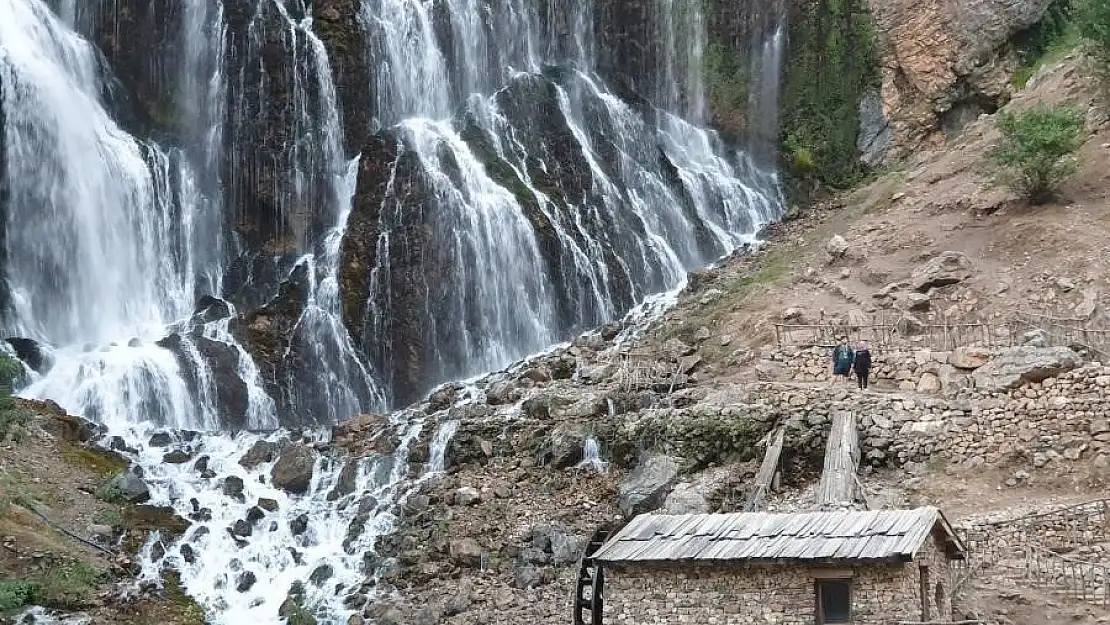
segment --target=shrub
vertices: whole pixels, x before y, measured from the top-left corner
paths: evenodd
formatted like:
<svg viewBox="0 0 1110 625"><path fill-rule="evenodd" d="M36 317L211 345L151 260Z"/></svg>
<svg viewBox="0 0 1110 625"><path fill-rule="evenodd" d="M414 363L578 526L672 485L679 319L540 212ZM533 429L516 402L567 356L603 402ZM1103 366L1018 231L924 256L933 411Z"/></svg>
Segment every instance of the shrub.
<svg viewBox="0 0 1110 625"><path fill-rule="evenodd" d="M0 353L0 444L10 438L17 439L22 426L26 424L30 417L28 413L17 406L12 394L12 383L23 374L23 367L16 359Z"/></svg>
<svg viewBox="0 0 1110 625"><path fill-rule="evenodd" d="M0 580L0 614L21 608L33 602L36 592L36 585L32 582L24 580Z"/></svg>
<svg viewBox="0 0 1110 625"><path fill-rule="evenodd" d="M1058 108L1038 107L1018 114L1004 113L1000 116L998 124L1003 136L1003 141L993 156L1003 169L1002 180L1024 198L1035 204L1045 203L1054 197L1059 184L1074 172L1075 163L1071 156L1082 144L1081 134L1084 126L1084 118L1078 110L1070 107Z"/></svg>
<svg viewBox="0 0 1110 625"><path fill-rule="evenodd" d="M1105 62L1110 62L1110 0L1080 0L1078 8L1078 25L1080 34L1092 44L1096 52Z"/></svg>

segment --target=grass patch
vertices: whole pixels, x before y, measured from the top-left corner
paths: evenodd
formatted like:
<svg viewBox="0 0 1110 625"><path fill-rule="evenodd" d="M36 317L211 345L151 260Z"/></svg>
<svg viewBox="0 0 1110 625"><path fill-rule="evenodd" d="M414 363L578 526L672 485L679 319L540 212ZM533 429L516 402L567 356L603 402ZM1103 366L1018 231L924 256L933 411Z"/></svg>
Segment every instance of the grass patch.
<svg viewBox="0 0 1110 625"><path fill-rule="evenodd" d="M61 445L61 454L64 460L75 467L86 470L102 478L115 477L128 467L127 461L113 454L66 442Z"/></svg>
<svg viewBox="0 0 1110 625"><path fill-rule="evenodd" d="M37 578L38 590L35 596L35 602L45 606L60 609L79 609L87 604L95 591L97 585L103 578L103 573L90 565L79 561L70 561L48 569Z"/></svg>
<svg viewBox="0 0 1110 625"><path fill-rule="evenodd" d="M124 526L124 519L119 509L115 508L111 508L102 511L96 514L93 519L94 523L108 526L117 529Z"/></svg>
<svg viewBox="0 0 1110 625"><path fill-rule="evenodd" d="M103 502L111 504L121 505L129 502L120 489L116 480L115 476L113 476L98 487L94 494L96 498Z"/></svg>
<svg viewBox="0 0 1110 625"><path fill-rule="evenodd" d="M49 608L64 610L76 610L88 606L96 590L97 584L103 580L104 573L92 566L78 560L70 560L48 568L29 578L0 581L0 613L11 612L29 605L39 605Z"/></svg>
<svg viewBox="0 0 1110 625"><path fill-rule="evenodd" d="M12 612L32 603L36 593L36 588L33 582L25 580L0 580L0 614Z"/></svg>

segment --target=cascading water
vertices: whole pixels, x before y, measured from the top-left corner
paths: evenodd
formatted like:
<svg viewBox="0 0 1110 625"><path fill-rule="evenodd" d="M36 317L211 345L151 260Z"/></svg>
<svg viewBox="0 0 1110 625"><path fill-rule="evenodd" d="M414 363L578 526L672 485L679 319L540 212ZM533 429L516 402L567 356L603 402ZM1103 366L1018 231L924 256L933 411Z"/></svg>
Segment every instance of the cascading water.
<svg viewBox="0 0 1110 625"><path fill-rule="evenodd" d="M376 237L371 256L354 260L376 266L369 274L349 281L365 294L366 306L345 314L395 404L411 401L436 383L495 368L584 329L612 320L651 294L676 287L691 268L704 265L750 239L761 224L778 215L777 181L771 169L760 169L742 153L729 150L704 124L707 116L702 71L707 36L700 2L656 1L647 31L661 42L636 89L642 99L623 99L610 92L599 74L592 0L503 1L486 14L471 0L363 0L363 14L377 67L377 124L386 128L382 149L362 156L379 177L365 181L378 190L357 204L352 218ZM438 285L453 284L445 294Z"/></svg>
<svg viewBox="0 0 1110 625"><path fill-rule="evenodd" d="M152 488L153 502L171 506L195 522L181 541L145 551L144 575L154 579L167 564L181 571L183 586L202 603L212 623L273 622L290 593L322 623L342 623L361 606L346 597L369 594L374 568L366 559L421 476L410 474L407 452L430 423L402 412L392 416L398 452L348 464L335 455L315 454L314 476L303 495L290 495L271 484L272 458L248 469L238 462L256 441L301 438L284 432L231 436L222 430L273 430L282 423L331 424L365 410L410 400L435 383L498 368L591 326L606 322L682 283L685 273L746 242L780 210L774 169L735 150L708 129L702 63L707 39L701 3L654 0L648 33L661 44L627 89L614 89L599 41L593 1L362 0L375 120L382 152L345 153L337 86L309 4L299 0L187 0L158 26L173 30L175 59L150 63L167 109L121 114L110 63L91 42L107 10L132 15L119 2L89 3L0 0L0 203L5 225L3 332L51 345L55 363L23 391L100 422L126 441ZM284 290L299 294L296 310L269 363L252 359L252 333L273 323L266 315ZM160 429L201 431L173 436L174 443L208 466L165 464L150 435ZM755 114L772 115L781 37L772 41ZM460 423L446 420L435 427L423 476L443 471L445 450ZM146 133L153 116L172 119L173 133ZM353 239L368 236L373 253L364 260L352 254ZM591 467L603 471L597 440L584 450ZM367 203L361 190L378 185L382 193Z"/></svg>

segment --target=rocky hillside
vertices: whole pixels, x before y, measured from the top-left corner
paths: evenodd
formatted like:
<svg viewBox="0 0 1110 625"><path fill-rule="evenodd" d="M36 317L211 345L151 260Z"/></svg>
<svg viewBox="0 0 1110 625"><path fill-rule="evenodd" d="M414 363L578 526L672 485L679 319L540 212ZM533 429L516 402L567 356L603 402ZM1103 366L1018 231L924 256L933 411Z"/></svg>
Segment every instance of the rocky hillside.
<svg viewBox="0 0 1110 625"><path fill-rule="evenodd" d="M975 119L955 145L919 156L861 189L772 229L766 248L693 276L678 305L642 336L611 326L468 387L446 386L417 408L461 423L449 450L447 474L424 483L408 502L399 532L383 541L384 583L397 592L365 613L365 623L506 623L565 620L579 552L592 533L647 509L679 512L735 510L749 497L764 438L775 426L787 424L785 490L767 502L771 510L811 506L813 478L819 470L827 423L835 410L864 410L865 494L871 506L934 504L945 508L957 525L989 512L997 517L1017 517L1031 507L1098 498L1108 478L1108 435L1100 404L1108 371L1068 348L1042 347L1035 335L1028 346L948 351L925 328L934 323L979 322L1004 330L1010 314L1029 309L1099 318L1106 288L1102 243L1110 214L1107 198L1107 116L1079 56L1045 68L1003 110L1019 110L1039 102L1076 104L1088 113L1081 171L1065 189L1066 203L1031 209L989 180L986 153L998 136L991 115ZM861 396L845 388L830 388L824 352L775 347L772 323L865 323L879 315L907 330L903 349L877 353L875 390ZM1023 614L1093 623L1101 611L1036 595L1014 595L1007 581L986 576L963 598L967 610L1001 623L1019 623ZM637 362L664 363L635 382L618 353ZM583 461L590 440L597 442L604 465Z"/></svg>
<svg viewBox="0 0 1110 625"><path fill-rule="evenodd" d="M142 584L138 553L153 532L159 532L163 541L173 541L188 525L170 510L141 504L151 497L144 484L125 473L127 462L113 452L101 449L88 442L97 435L95 428L49 403L21 402L14 413L5 411L0 437L0 623L10 623L26 604L63 612L79 612L94 623L200 625L205 621L203 611L177 587L173 572L167 572L163 587L148 583Z"/></svg>

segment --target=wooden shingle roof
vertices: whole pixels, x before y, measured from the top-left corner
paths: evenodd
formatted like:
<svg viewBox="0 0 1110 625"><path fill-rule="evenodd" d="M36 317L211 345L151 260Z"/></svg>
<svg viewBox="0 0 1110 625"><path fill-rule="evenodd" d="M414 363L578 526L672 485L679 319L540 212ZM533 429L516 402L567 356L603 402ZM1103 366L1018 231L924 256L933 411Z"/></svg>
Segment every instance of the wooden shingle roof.
<svg viewBox="0 0 1110 625"><path fill-rule="evenodd" d="M933 506L909 510L819 512L790 514L760 513L663 515L642 515L634 519L603 545L592 557L603 564L687 562L722 563L728 562L749 563L789 562L820 563L885 562L912 560L930 535L935 535L950 558L962 560L966 551L942 513Z"/></svg>

